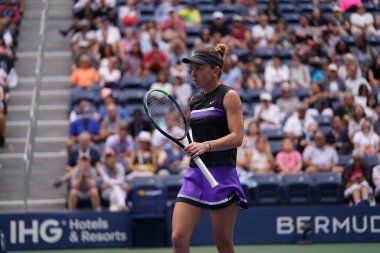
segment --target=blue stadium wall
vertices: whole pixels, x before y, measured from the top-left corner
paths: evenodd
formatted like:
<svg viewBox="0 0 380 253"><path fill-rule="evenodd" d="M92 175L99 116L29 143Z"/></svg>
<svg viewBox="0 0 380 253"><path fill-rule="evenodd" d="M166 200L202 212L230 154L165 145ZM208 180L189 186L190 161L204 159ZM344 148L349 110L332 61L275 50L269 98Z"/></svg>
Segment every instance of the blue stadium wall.
<svg viewBox="0 0 380 253"><path fill-rule="evenodd" d="M128 247L149 246L170 246L171 209L169 209L166 217L133 217L129 213L87 212L31 213L7 214L0 214L0 228L4 236L2 246L8 250L24 250L78 248ZM235 244L287 244L296 243L302 239L301 224L309 224L313 227L307 239L315 243L376 242L380 242L380 207L314 206L290 206L285 207L257 207L239 211L235 233ZM213 240L210 225L209 215L205 215L197 227L192 239L192 245L213 245Z"/></svg>

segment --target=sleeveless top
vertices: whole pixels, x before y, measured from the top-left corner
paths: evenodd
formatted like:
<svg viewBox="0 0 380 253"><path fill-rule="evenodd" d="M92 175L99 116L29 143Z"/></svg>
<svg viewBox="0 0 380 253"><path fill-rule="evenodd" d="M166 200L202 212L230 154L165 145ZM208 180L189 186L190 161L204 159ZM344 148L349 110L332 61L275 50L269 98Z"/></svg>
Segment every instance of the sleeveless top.
<svg viewBox="0 0 380 253"><path fill-rule="evenodd" d="M193 96L190 105L191 114L190 119L190 125L192 130L193 140L196 142L201 142L218 139L229 134L229 131L226 112L223 105L223 100L225 95L231 88L225 85L220 85L212 92L207 94L199 93ZM236 166L236 162L237 148L227 150L207 152L200 156L207 167ZM194 161L191 161L190 166L197 168L197 166Z"/></svg>

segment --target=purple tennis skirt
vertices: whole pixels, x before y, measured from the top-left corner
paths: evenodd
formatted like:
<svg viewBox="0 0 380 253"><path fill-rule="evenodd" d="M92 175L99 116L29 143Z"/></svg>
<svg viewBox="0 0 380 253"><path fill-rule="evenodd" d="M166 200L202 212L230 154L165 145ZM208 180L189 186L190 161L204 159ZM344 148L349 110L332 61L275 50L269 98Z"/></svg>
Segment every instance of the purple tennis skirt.
<svg viewBox="0 0 380 253"><path fill-rule="evenodd" d="M186 203L208 209L220 209L229 206L235 201L239 201L239 207L246 209L247 207L247 201L239 180L235 167L225 167L209 168L209 170L219 184L219 185L212 189L211 186L200 170L199 168L190 167L184 177L184 181L180 191L177 197L177 201Z"/></svg>

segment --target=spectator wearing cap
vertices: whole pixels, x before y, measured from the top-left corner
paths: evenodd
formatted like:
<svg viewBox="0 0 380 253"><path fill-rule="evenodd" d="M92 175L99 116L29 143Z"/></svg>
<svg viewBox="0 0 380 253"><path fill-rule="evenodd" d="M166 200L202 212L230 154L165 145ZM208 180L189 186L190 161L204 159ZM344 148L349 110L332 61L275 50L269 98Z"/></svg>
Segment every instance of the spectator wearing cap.
<svg viewBox="0 0 380 253"><path fill-rule="evenodd" d="M134 149L134 142L132 137L129 132L129 129L128 124L122 124L120 125L119 126L118 133L110 136L106 139L105 145L105 149L110 149L114 151L119 161L123 164L128 164L128 161Z"/></svg>
<svg viewBox="0 0 380 253"><path fill-rule="evenodd" d="M306 173L311 176L318 172L329 172L334 171L340 173L343 171L343 168L337 166L338 162L338 154L334 148L326 144L325 135L321 132L318 131L314 137L314 142L311 142L308 144L303 152L303 160L306 167Z"/></svg>
<svg viewBox="0 0 380 253"><path fill-rule="evenodd" d="M238 15L234 15L232 18L232 25L230 29L229 34L222 39L233 48L247 48L247 43L248 43L250 39L250 35L249 30L245 25L243 21L242 16Z"/></svg>
<svg viewBox="0 0 380 253"><path fill-rule="evenodd" d="M264 48L270 46L274 43L275 36L275 32L274 28L269 25L269 19L267 15L263 13L264 14L260 14L259 19L259 24L253 26L251 32L253 40L257 43L259 48Z"/></svg>
<svg viewBox="0 0 380 253"><path fill-rule="evenodd" d="M362 85L368 86L367 87L370 92L371 90L371 88L368 82L365 78L361 77L357 77L357 72L358 66L356 65L350 65L347 71L347 78L345 79L345 83L348 91L352 92L352 93L354 96L358 96L359 92L359 87Z"/></svg>
<svg viewBox="0 0 380 253"><path fill-rule="evenodd" d="M80 134L78 138L78 145L74 145L73 149L69 154L65 169L65 174L59 178L55 179L53 183L54 187L59 187L66 182L71 178L72 172L77 165L80 158L85 155L89 157L91 166L97 170L99 169L100 161L100 150L96 145L91 142L91 135L85 131Z"/></svg>
<svg viewBox="0 0 380 253"><path fill-rule="evenodd" d="M91 140L95 142L99 141L99 122L95 119L94 114L94 112L91 107L85 107L81 113L80 117L70 123L69 128L69 137L68 144L67 149L68 147L68 154L69 152L70 154L72 145L77 142L78 137L82 132L87 131L91 136Z"/></svg>
<svg viewBox="0 0 380 253"><path fill-rule="evenodd" d="M85 40L81 40L78 44L78 47L76 51L74 52L73 53L73 58L74 58L72 66L72 71L73 71L80 66L80 62L82 55L84 55L90 58L90 66L96 68L98 63L98 60L94 57L93 52L90 46L91 45L89 41Z"/></svg>
<svg viewBox="0 0 380 253"><path fill-rule="evenodd" d="M351 33L356 36L363 35L371 35L375 33L374 24L374 19L371 13L366 12L365 8L363 4L360 4L357 8L357 12L351 14L350 18L351 28Z"/></svg>
<svg viewBox="0 0 380 253"><path fill-rule="evenodd" d="M98 85L99 80L99 76L98 72L95 68L91 67L91 59L86 55L81 55L80 60L79 67L73 70L73 71L70 78L71 85L74 86L82 88L89 88L89 87Z"/></svg>
<svg viewBox="0 0 380 253"><path fill-rule="evenodd" d="M290 83L292 87L296 89L299 88L310 88L311 84L311 78L310 71L309 67L302 63L300 55L296 54L292 56L292 61L290 69Z"/></svg>
<svg viewBox="0 0 380 253"><path fill-rule="evenodd" d="M235 89L236 90L240 90L242 86L243 78L243 74L240 67L238 65L236 61L234 61L232 56L231 55L227 55L224 60L224 63L221 76L220 79L224 84Z"/></svg>
<svg viewBox="0 0 380 253"><path fill-rule="evenodd" d="M126 204L127 193L131 189L130 185L125 182L125 168L121 164L117 162L115 152L111 149L106 149L103 153L104 157L104 161L101 166L100 173L102 184L101 188L102 198L109 201L109 211L119 211L128 210Z"/></svg>
<svg viewBox="0 0 380 253"><path fill-rule="evenodd" d="M107 16L101 16L100 21L100 27L97 29L96 33L96 37L98 44L98 49L95 51L99 52L100 48L107 44L112 46L114 52L118 52L118 44L121 39L120 29L116 27L111 24Z"/></svg>
<svg viewBox="0 0 380 253"><path fill-rule="evenodd" d="M324 82L323 81L324 90L330 94L330 96L334 97L335 98L339 98L342 93L346 91L346 86L344 81L339 77L337 72L338 68L336 64L332 63L328 65L328 70L326 78Z"/></svg>
<svg viewBox="0 0 380 253"><path fill-rule="evenodd" d="M283 130L287 136L291 138L292 140L296 141L302 136L307 133L307 130L311 127L309 126L315 122L316 122L314 118L306 113L308 109L308 105L304 103L300 103L297 108L297 111L292 114L285 122L283 129Z"/></svg>
<svg viewBox="0 0 380 253"><path fill-rule="evenodd" d="M275 88L280 88L282 84L287 83L289 82L290 76L289 69L287 65L283 64L279 56L278 55L274 55L271 59L271 61L266 65L264 73L265 87L265 89L269 92L270 92Z"/></svg>
<svg viewBox="0 0 380 253"><path fill-rule="evenodd" d="M99 137L101 141L105 141L108 137L117 133L120 125L126 123L117 113L117 106L114 104L109 104L106 108L107 112L107 116L102 120L100 130L100 137Z"/></svg>
<svg viewBox="0 0 380 253"><path fill-rule="evenodd" d="M284 83L281 87L281 97L277 99L276 103L278 106L280 110L281 120L282 121L293 114L297 109L299 105L300 101L299 101L298 97L297 97L293 95L293 91L289 83Z"/></svg>
<svg viewBox="0 0 380 253"><path fill-rule="evenodd" d="M350 53L347 53L343 55L343 64L338 67L338 74L340 78L344 80L346 79L348 74L348 70L351 65L357 65L356 60L354 55ZM357 68L357 70L356 77L359 78L362 76L360 68Z"/></svg>
<svg viewBox="0 0 380 253"><path fill-rule="evenodd" d="M68 207L69 211L76 211L78 199L85 199L89 198L91 202L92 208L97 211L101 211L99 193L96 184L97 177L96 176L96 172L91 166L90 162L90 158L86 155L82 155L79 159L78 165L73 171L71 177L71 185L69 192L68 203Z"/></svg>
<svg viewBox="0 0 380 253"><path fill-rule="evenodd" d="M264 92L260 95L261 104L257 105L254 109L254 120L258 123L261 130L270 129L278 129L281 127L280 118L280 110L278 106L272 103L272 97L270 93Z"/></svg>
<svg viewBox="0 0 380 253"><path fill-rule="evenodd" d="M97 118L96 108L95 107L90 101L85 99L81 99L77 104L78 105L74 105L73 109L71 110L69 118L71 123L72 122L79 118L80 118L85 109L90 108L90 109L93 113L93 117Z"/></svg>
<svg viewBox="0 0 380 253"><path fill-rule="evenodd" d="M229 34L229 29L226 23L225 24L225 18L223 13L219 11L215 11L212 15L212 24L211 22L210 29L211 35L213 35L216 33L218 33L223 37Z"/></svg>
<svg viewBox="0 0 380 253"><path fill-rule="evenodd" d="M179 11L178 13L180 18L184 21L186 27L198 27L200 26L202 21L200 11L196 8L197 0L188 0L187 6L180 10Z"/></svg>
<svg viewBox="0 0 380 253"><path fill-rule="evenodd" d="M86 19L83 19L78 22L78 31L73 34L75 35L72 36L70 44L70 48L72 52L73 53L77 52L79 48L79 43L83 41L87 41L89 43L89 47L94 45L96 41L96 35L95 31L91 30L91 25L90 21Z"/></svg>
<svg viewBox="0 0 380 253"><path fill-rule="evenodd" d="M136 138L137 144L136 150L132 152L132 153L128 162L128 167L131 172L128 174L127 179L130 180L135 177L148 176L153 176L155 173L157 168L152 157L151 141L152 137L150 133L142 130Z"/></svg>
<svg viewBox="0 0 380 253"><path fill-rule="evenodd" d="M363 162L364 154L362 150L358 149L354 149L352 153L352 158L353 162L347 165L344 170L342 176L342 181L344 188L344 197L348 200L350 204L357 206L369 206L370 204L369 200L372 194L373 194L371 169L368 165Z"/></svg>
<svg viewBox="0 0 380 253"><path fill-rule="evenodd" d="M132 120L129 124L129 131L133 138L134 138L142 131L152 132L152 126L150 122L144 118L143 113L141 109L135 109L133 112L133 116Z"/></svg>
<svg viewBox="0 0 380 253"><path fill-rule="evenodd" d="M333 22L338 28L340 30L340 34L344 35L348 33L350 29L350 24L349 22L343 14L343 13L339 6L338 5L334 5L332 9L332 12L330 17L329 22Z"/></svg>
<svg viewBox="0 0 380 253"><path fill-rule="evenodd" d="M347 127L345 127L344 123L341 117L337 115L334 115L331 121L331 130L330 132L326 134L326 140L328 144L335 148L339 155L340 154L348 154L350 153L352 149L352 145L348 135L348 132Z"/></svg>

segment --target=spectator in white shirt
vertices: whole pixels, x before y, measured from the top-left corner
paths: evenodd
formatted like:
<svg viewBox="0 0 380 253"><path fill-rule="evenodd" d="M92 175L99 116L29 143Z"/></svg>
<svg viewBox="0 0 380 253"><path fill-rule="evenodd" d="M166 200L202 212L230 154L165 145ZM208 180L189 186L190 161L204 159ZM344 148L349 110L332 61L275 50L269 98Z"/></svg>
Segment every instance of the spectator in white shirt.
<svg viewBox="0 0 380 253"><path fill-rule="evenodd" d="M259 17L259 24L255 25L252 29L252 33L253 39L255 43L258 43L258 47L265 47L272 46L273 43L275 38L275 36L274 38L275 32L274 28L270 26L268 20L268 16L265 14L261 14Z"/></svg>
<svg viewBox="0 0 380 253"><path fill-rule="evenodd" d="M354 147L359 149L363 151L365 155L371 156L375 155L379 152L380 148L380 144L379 143L380 139L378 135L374 132L372 121L369 119L365 119L362 125L362 129L354 134L353 141Z"/></svg>
<svg viewBox="0 0 380 253"><path fill-rule="evenodd" d="M314 118L306 113L308 109L308 105L304 103L300 103L298 107L297 111L292 114L286 121L283 130L286 134L289 137L294 140L299 138L300 137L304 134L306 134L309 127L312 123L316 122Z"/></svg>
<svg viewBox="0 0 380 253"><path fill-rule="evenodd" d="M110 24L110 22L107 17L101 17L101 20L100 27L96 32L96 36L97 40L100 45L101 46L105 44L107 44L112 45L114 52L118 52L118 44L121 39L120 29Z"/></svg>
<svg viewBox="0 0 380 253"><path fill-rule="evenodd" d="M366 12L365 8L362 4L357 7L357 12L350 15L351 30L352 34L356 36L361 35L371 35L375 33L374 23L374 19L372 15L371 14Z"/></svg>
<svg viewBox="0 0 380 253"><path fill-rule="evenodd" d="M177 73L175 76L173 83L173 90L174 90L173 94L178 102L183 105L188 106L189 104L190 99L192 95L193 94L191 85L188 83L184 81L184 75L180 74L182 73Z"/></svg>
<svg viewBox="0 0 380 253"><path fill-rule="evenodd" d="M281 60L278 55L274 55L271 60L266 66L264 71L265 89L270 92L271 92L273 88L279 87L283 84L289 82L290 75L288 66L284 64L282 64Z"/></svg>
<svg viewBox="0 0 380 253"><path fill-rule="evenodd" d="M303 153L303 157L304 163L306 167L306 173L310 175L310 176L317 172L329 172L334 171L339 173L343 172L343 168L337 166L338 162L338 155L336 149L326 144L326 140L325 135L321 132L317 132L314 138L314 142L309 144L305 149Z"/></svg>
<svg viewBox="0 0 380 253"><path fill-rule="evenodd" d="M107 67L101 68L99 70L100 79L103 86L111 88L113 88L117 86L121 78L121 72L119 68L119 62L117 58L116 57L112 57L109 59L109 63Z"/></svg>
<svg viewBox="0 0 380 253"><path fill-rule="evenodd" d="M271 102L272 101L272 97L269 93L265 92L260 95L260 100L263 102L259 105L255 106L254 113L254 120L258 123L261 130L268 129L278 129L281 127L280 120L280 111L279 107Z"/></svg>
<svg viewBox="0 0 380 253"><path fill-rule="evenodd" d="M356 65L350 65L348 69L347 78L345 79L345 83L348 91L351 91L354 96L358 96L359 92L359 87L364 84L364 86L365 84L370 92L371 90L371 88L368 82L365 78L361 77L358 78L357 76L357 72L358 66Z"/></svg>
<svg viewBox="0 0 380 253"><path fill-rule="evenodd" d="M353 65L357 65L356 60L354 55L350 53L346 53L343 57L343 64L339 66L338 71L338 75L341 79L345 80L347 76L349 66ZM356 78L362 77L360 68L357 68Z"/></svg>

